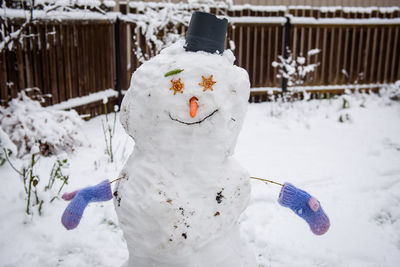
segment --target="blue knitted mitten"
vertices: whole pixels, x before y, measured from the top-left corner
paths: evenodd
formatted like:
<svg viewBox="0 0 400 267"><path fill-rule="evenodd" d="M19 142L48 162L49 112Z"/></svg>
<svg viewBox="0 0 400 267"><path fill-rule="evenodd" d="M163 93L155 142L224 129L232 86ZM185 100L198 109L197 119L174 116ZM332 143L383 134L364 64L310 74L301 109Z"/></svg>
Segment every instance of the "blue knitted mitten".
<svg viewBox="0 0 400 267"><path fill-rule="evenodd" d="M310 195L306 192L302 190L297 188L289 183L285 183L281 190L279 196L278 201L282 206L290 208L294 212L308 223L310 227L312 232L317 235L321 235L327 232L330 226L330 222L329 219L323 210L318 200Z"/></svg>
<svg viewBox="0 0 400 267"><path fill-rule="evenodd" d="M69 193L65 193L62 198L66 200L72 200L64 212L61 219L62 223L67 230L73 229L77 227L82 217L82 215L87 205L91 202L98 202L107 201L112 199L112 193L111 186L109 180L104 180L104 181L94 186L87 187L75 192Z"/></svg>

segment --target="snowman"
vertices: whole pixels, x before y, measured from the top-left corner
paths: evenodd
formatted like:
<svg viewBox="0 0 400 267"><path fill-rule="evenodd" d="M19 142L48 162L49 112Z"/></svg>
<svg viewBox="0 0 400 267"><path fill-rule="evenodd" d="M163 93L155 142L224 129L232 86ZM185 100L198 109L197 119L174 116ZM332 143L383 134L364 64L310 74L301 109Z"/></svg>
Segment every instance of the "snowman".
<svg viewBox="0 0 400 267"><path fill-rule="evenodd" d="M74 229L79 223L85 208L89 202L113 200L118 218L129 250L129 258L125 266L206 267L249 267L256 266L255 256L241 236L239 226L239 217L248 205L250 194L249 177L282 185L278 201L283 207L288 207L307 222L314 234L321 235L328 230L330 223L318 200L301 190L288 183L282 184L250 176L233 157L235 145L244 120L249 94L250 83L247 71L234 65L235 58L230 50L224 50L227 21L207 13L195 12L192 17L185 40L179 41L145 63L132 74L131 85L122 102L120 120L125 130L135 141L135 147L124 167L112 192L110 182L106 180L95 186L64 194L62 199L71 200L62 217L62 223L69 230Z"/></svg>
<svg viewBox="0 0 400 267"><path fill-rule="evenodd" d="M250 84L247 72L233 64L235 58L230 50L223 51L227 22L207 13L195 12L192 18L185 41L179 41L142 65L132 76L130 87L122 102L120 120L127 133L135 140L135 148L122 171L114 192L114 201L117 214L130 253L128 266L255 266L255 259L240 236L238 219L247 206L250 195L249 175L233 157L234 148L245 116Z"/></svg>

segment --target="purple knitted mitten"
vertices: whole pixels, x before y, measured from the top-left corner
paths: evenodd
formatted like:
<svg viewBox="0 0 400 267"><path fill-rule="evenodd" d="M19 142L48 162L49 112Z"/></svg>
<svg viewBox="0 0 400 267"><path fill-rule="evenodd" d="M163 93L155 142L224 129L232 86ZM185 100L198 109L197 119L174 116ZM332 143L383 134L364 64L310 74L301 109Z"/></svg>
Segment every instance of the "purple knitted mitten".
<svg viewBox="0 0 400 267"><path fill-rule="evenodd" d="M327 232L330 226L330 222L329 219L323 210L318 200L310 195L306 192L302 190L297 188L289 183L285 183L281 190L279 195L278 202L283 206L289 208L302 218L308 223L310 227L312 232L317 235L321 235Z"/></svg>
<svg viewBox="0 0 400 267"><path fill-rule="evenodd" d="M98 202L107 201L112 199L112 193L110 184L109 180L105 180L97 185L84 188L80 190L75 191L71 193L64 193L62 197L65 200L72 200L64 212L61 219L62 223L67 230L73 229L77 227L82 217L84 211L89 202Z"/></svg>

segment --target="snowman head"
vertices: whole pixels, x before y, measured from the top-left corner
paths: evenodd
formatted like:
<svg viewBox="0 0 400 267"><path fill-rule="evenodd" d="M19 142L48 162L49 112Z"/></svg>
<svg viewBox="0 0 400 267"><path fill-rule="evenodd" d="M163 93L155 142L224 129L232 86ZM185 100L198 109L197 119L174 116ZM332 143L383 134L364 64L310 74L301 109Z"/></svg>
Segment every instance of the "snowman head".
<svg viewBox="0 0 400 267"><path fill-rule="evenodd" d="M157 56L143 64L132 76L130 87L122 102L121 113L121 121L127 133L135 139L136 145L143 149L152 150L157 154L186 153L201 153L208 152L213 155L228 156L232 154L245 114L249 93L250 84L247 72L243 69L233 65L235 58L229 49L222 54L200 51L194 52L185 50L185 41L181 40L164 50Z"/></svg>

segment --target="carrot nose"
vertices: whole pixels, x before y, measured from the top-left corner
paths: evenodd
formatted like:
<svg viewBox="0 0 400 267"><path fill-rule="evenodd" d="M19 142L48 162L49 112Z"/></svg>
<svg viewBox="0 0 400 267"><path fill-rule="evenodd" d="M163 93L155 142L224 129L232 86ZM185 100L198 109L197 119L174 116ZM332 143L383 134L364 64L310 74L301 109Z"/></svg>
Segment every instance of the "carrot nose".
<svg viewBox="0 0 400 267"><path fill-rule="evenodd" d="M190 100L190 115L193 119L196 115L198 107L198 102L197 104L198 99L196 97L192 97Z"/></svg>

